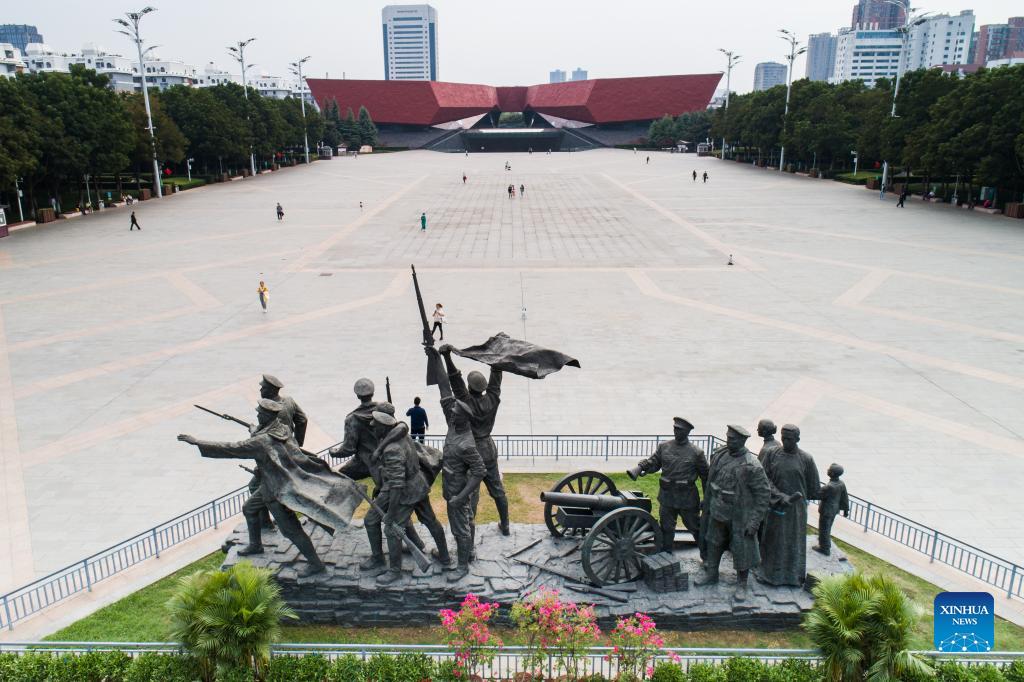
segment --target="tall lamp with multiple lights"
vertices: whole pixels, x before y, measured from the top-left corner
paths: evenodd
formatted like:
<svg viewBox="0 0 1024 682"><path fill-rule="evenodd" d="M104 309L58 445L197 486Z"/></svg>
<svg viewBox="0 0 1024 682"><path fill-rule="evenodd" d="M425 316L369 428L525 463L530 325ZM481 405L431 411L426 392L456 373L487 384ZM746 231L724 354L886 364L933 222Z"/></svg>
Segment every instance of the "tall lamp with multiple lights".
<svg viewBox="0 0 1024 682"><path fill-rule="evenodd" d="M791 91L793 67L796 56L806 53L807 47L798 47L799 41L795 34L785 29L780 29L781 38L789 43L791 48L790 53L786 57L789 62L787 80L787 86L784 112L783 127L785 124L785 120L788 115L788 111ZM781 145L779 170L782 171L784 167L785 146Z"/></svg>
<svg viewBox="0 0 1024 682"><path fill-rule="evenodd" d="M726 55L727 59L727 68L726 72L727 78L727 86L723 119L723 125L728 113L729 101L731 89L731 70L740 60L740 55L735 55L734 52L719 48L719 51ZM722 160L725 160L725 153L726 143L724 125L723 126L723 132L721 152L722 154Z"/></svg>
<svg viewBox="0 0 1024 682"><path fill-rule="evenodd" d="M113 20L125 29L117 31L135 42L137 49L140 78L152 149L153 165L153 179L154 193L157 198L162 198L162 190L155 135L148 92L144 62L143 39L141 38L139 25L142 19L147 14L156 10L148 6L139 11L126 13L125 18L118 18ZM155 48L151 47L144 51L148 52Z"/></svg>
<svg viewBox="0 0 1024 682"><path fill-rule="evenodd" d="M243 89L246 100L248 100L248 91L246 77L247 68L252 65L245 62L244 52L246 47L256 39L254 37L243 41L239 41L236 45L228 47L229 52L240 64ZM250 154L251 174L256 175L254 155L251 147Z"/></svg>
<svg viewBox="0 0 1024 682"><path fill-rule="evenodd" d="M308 141L308 133L306 125L304 81L302 73L302 67L312 56L307 56L291 64L293 73L297 74L299 85L299 92L303 121L305 162L307 165L310 163Z"/></svg>

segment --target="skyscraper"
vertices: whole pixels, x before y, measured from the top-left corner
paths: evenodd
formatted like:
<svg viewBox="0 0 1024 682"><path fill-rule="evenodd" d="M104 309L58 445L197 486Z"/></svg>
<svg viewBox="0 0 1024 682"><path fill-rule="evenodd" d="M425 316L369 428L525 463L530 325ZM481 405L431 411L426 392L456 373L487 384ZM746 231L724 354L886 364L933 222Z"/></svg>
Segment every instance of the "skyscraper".
<svg viewBox="0 0 1024 682"><path fill-rule="evenodd" d="M938 66L969 63L970 44L973 36L975 18L972 10L964 10L958 15L952 16L945 14L927 17L910 28L904 71L910 71Z"/></svg>
<svg viewBox="0 0 1024 682"><path fill-rule="evenodd" d="M838 32L834 72L829 82L837 83L850 80L860 80L872 87L879 78L892 79L896 77L899 67L902 44L901 33L896 30L858 30L843 28Z"/></svg>
<svg viewBox="0 0 1024 682"><path fill-rule="evenodd" d="M753 91L762 91L787 82L787 65L775 62L763 62L756 64L755 70Z"/></svg>
<svg viewBox="0 0 1024 682"><path fill-rule="evenodd" d="M572 71L571 78L572 81L583 81L588 79L588 71L578 67Z"/></svg>
<svg viewBox="0 0 1024 682"><path fill-rule="evenodd" d="M561 83L566 81L566 72L560 69L556 69L549 72L549 83Z"/></svg>
<svg viewBox="0 0 1024 682"><path fill-rule="evenodd" d="M1024 17L1015 17L1009 19L1007 24L994 24L984 25L980 27L974 52L974 64L984 66L986 62L998 59L1004 59L1023 55L1018 53L1024 53Z"/></svg>
<svg viewBox="0 0 1024 682"><path fill-rule="evenodd" d="M427 3L419 5L393 5L385 6L382 11L385 80L427 80L434 81L438 80L437 11Z"/></svg>
<svg viewBox="0 0 1024 682"><path fill-rule="evenodd" d="M38 31L36 26L32 25L0 24L0 43L9 43L20 50L23 56L26 51L27 44L32 43L44 43L43 37Z"/></svg>
<svg viewBox="0 0 1024 682"><path fill-rule="evenodd" d="M852 10L851 28L886 30L896 28L904 24L906 15L905 6L901 6L885 0L859 0Z"/></svg>
<svg viewBox="0 0 1024 682"><path fill-rule="evenodd" d="M806 60L806 78L812 81L826 81L831 78L834 70L836 53L837 37L829 33L811 34L808 39L808 48Z"/></svg>

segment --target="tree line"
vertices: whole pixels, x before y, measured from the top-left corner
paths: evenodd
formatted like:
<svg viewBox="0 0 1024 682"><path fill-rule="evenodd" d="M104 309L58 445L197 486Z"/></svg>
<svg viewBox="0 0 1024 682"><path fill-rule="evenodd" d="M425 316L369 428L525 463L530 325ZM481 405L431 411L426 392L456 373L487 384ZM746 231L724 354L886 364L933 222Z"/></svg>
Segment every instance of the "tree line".
<svg viewBox="0 0 1024 682"><path fill-rule="evenodd" d="M747 160L777 163L780 146L785 145L786 159L798 167L833 170L850 168L855 152L861 169L874 169L886 160L899 175L920 177L926 183L958 180L968 185L998 187L999 203L1019 199L1024 188L1024 65L983 70L959 78L934 69L911 71L901 78L896 103L896 117L891 116L894 83L883 78L871 89L858 80L834 84L801 80L793 82L788 116L784 116L786 86L778 86L765 91L732 96L728 110L720 108L714 112L711 135L715 140L725 139L731 154Z"/></svg>
<svg viewBox="0 0 1024 682"><path fill-rule="evenodd" d="M0 78L0 204L16 205L15 182L24 193L27 216L63 197L76 196L79 206L85 206L86 189L122 192L129 187L151 186L153 151L142 93L114 93L107 77L75 64L68 73L19 74L14 78ZM357 118L350 110L342 118L335 102L323 113L307 105L304 120L299 99L276 99L264 97L250 87L248 94L240 85L230 83L207 88L176 86L162 92L150 88L149 95L156 140L156 154L164 172L185 175L187 158L194 174L211 179L216 174L248 168L251 152L259 169L289 158L302 159L305 132L314 155L318 144L355 147L377 144L377 130L364 107Z"/></svg>

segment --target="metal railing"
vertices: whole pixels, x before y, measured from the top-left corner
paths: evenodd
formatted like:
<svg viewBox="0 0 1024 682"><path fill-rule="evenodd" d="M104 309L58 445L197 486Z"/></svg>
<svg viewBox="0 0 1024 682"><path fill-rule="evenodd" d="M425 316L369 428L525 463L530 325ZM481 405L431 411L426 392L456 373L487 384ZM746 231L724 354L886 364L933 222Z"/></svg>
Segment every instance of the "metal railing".
<svg viewBox="0 0 1024 682"><path fill-rule="evenodd" d="M217 528L218 524L240 513L242 505L249 494L247 486L220 497L73 564L34 581L0 597L0 627L13 628L14 624L74 594L92 590L93 585L150 558L160 556L160 552L211 528Z"/></svg>
<svg viewBox="0 0 1024 682"><path fill-rule="evenodd" d="M861 526L865 533L870 531L927 556L930 562L937 562L948 566L997 589L1005 594L1007 598L1024 598L1024 568L1017 564L999 557L890 510L850 494L850 511L849 520Z"/></svg>
<svg viewBox="0 0 1024 682"><path fill-rule="evenodd" d="M296 657L316 655L331 661L347 656L354 656L363 662L375 656L423 655L438 661L454 660L455 652L444 645L360 644L326 644L280 643L271 646L271 657ZM721 664L732 658L743 657L774 666L788 660L804 660L816 665L822 660L817 649L693 648L663 648L655 662L675 662L686 671L696 664ZM0 653L49 653L59 655L80 655L92 652L120 651L133 658L146 653L180 654L184 651L178 643L169 642L0 642ZM966 666L991 665L1000 668L1008 667L1016 661L1024 661L1024 652L953 653L934 651L915 651L914 654L933 662L951 661ZM506 646L497 650L493 661L484 672L484 678L509 679L517 673L525 672L526 646ZM615 663L604 658L613 651L610 647L594 647L582 655L582 668L591 674L600 674L611 679L617 672ZM555 662L549 660L549 677L557 673Z"/></svg>
<svg viewBox="0 0 1024 682"><path fill-rule="evenodd" d="M150 558L160 556L160 552L211 528L239 513L249 492L243 487L18 589L0 596L0 626L13 630L14 624L74 594L91 590L94 584ZM1024 567L990 553L851 494L850 520L862 526L864 532L871 531L929 557L930 561L939 562L1004 592L1008 598L1024 598ZM494 437L499 456L507 461L513 458L584 458L610 460L614 458L636 459L650 455L658 444L672 438L664 435L556 435L552 436L500 435ZM691 435L691 440L709 453L725 442L714 435ZM443 446L444 436L430 435L425 440L428 445Z"/></svg>
<svg viewBox="0 0 1024 682"><path fill-rule="evenodd" d="M492 437L497 448L498 456L508 461L514 458L547 458L557 460L564 458L584 458L609 460L613 458L641 458L649 456L659 444L672 439L671 435L496 435ZM726 444L722 438L711 435L690 435L690 441L701 447L709 454L714 448ZM426 435L424 441L426 445L441 449L444 443L444 435ZM342 460L332 456L332 460L336 463Z"/></svg>

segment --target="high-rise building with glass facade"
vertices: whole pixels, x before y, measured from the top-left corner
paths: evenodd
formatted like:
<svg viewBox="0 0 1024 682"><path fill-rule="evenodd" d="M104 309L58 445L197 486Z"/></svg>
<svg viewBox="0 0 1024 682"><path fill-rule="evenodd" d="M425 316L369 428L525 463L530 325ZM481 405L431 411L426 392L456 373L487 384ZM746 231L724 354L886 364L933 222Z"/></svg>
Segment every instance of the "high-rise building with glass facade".
<svg viewBox="0 0 1024 682"><path fill-rule="evenodd" d="M43 37L34 25L4 24L0 24L0 43L8 43L19 49L22 55L26 53L26 48L29 43L43 43Z"/></svg>

